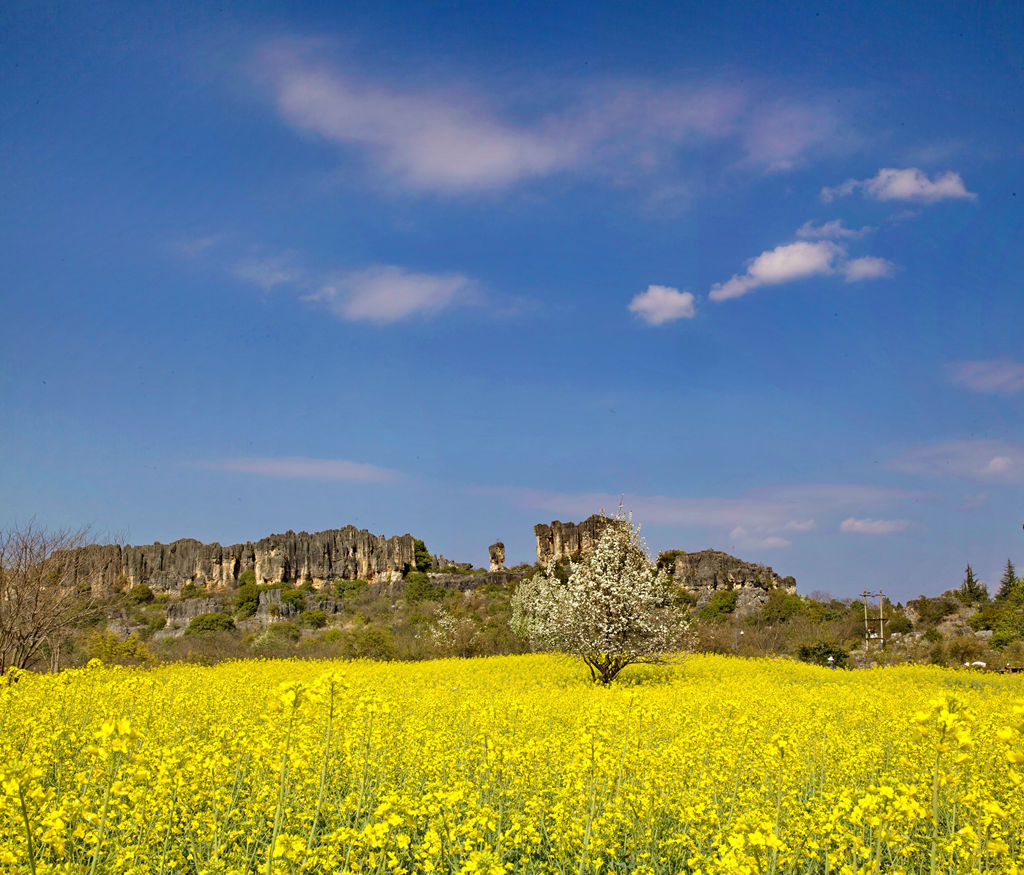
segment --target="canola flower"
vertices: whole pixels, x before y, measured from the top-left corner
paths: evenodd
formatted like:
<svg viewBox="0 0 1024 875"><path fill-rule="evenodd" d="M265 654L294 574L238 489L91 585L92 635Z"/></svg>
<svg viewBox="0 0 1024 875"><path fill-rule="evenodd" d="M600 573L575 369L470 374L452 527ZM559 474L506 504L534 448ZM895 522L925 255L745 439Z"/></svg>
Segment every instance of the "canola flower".
<svg viewBox="0 0 1024 875"><path fill-rule="evenodd" d="M15 873L192 873L196 875L332 873L639 873L1024 873L1024 692L1019 679L913 666L841 673L790 662L695 656L661 667L633 667L612 687L594 686L580 665L546 655L407 664L243 661L208 667L173 665L150 670L92 667L50 675L21 674L0 688L0 871Z"/></svg>

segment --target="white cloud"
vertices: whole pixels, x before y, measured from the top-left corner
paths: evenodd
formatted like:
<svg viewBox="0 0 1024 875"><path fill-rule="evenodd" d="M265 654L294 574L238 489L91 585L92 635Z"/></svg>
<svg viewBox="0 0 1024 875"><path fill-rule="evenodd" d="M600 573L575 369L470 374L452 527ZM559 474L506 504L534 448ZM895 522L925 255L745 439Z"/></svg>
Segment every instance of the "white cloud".
<svg viewBox="0 0 1024 875"><path fill-rule="evenodd" d="M278 114L293 128L363 154L374 169L392 182L410 189L458 194L495 189L565 171L597 173L619 184L644 176L666 191L668 171L679 167L682 150L691 164L695 149L776 171L796 166L810 151L834 145L840 124L831 106L786 98L765 99L763 88L693 81L668 87L650 82L602 85L571 93L563 87L546 89L543 114L523 112L503 117L498 107L463 86L422 88L387 85L344 74L315 57L318 50L280 41L265 48L259 55L259 74L269 85ZM561 92L561 106L551 107L550 94Z"/></svg>
<svg viewBox="0 0 1024 875"><path fill-rule="evenodd" d="M800 159L813 147L836 140L840 123L830 108L820 105L814 106L782 100L777 100L761 106L753 114L745 128L743 137L749 159L757 163L764 164L770 172L788 170L800 163Z"/></svg>
<svg viewBox="0 0 1024 875"><path fill-rule="evenodd" d="M658 285L649 285L646 292L637 295L632 299L628 309L650 325L657 325L683 318L693 318L695 314L694 297L691 292L680 292L675 288Z"/></svg>
<svg viewBox="0 0 1024 875"><path fill-rule="evenodd" d="M624 495L609 493L560 493L541 490L515 489L483 490L506 496L519 505L548 512L555 518L584 519L598 509L617 507L621 496L624 506L643 524L692 529L709 529L719 532L721 537L752 547L780 547L788 545L786 535L808 532L816 527L816 518L844 516L877 508L885 508L922 497L921 493L866 484L798 484L797 485L759 489L737 497L687 497Z"/></svg>
<svg viewBox="0 0 1024 875"><path fill-rule="evenodd" d="M796 232L797 237L804 239L855 239L863 237L872 232L874 228L867 225L858 230L847 228L843 223L843 219L836 219L816 226L811 220L804 223Z"/></svg>
<svg viewBox="0 0 1024 875"><path fill-rule="evenodd" d="M752 533L742 526L736 526L729 534L729 539L741 547L746 549L767 548L783 548L792 546L791 542L781 536L773 536L759 537Z"/></svg>
<svg viewBox="0 0 1024 875"><path fill-rule="evenodd" d="M281 256L251 257L238 262L231 271L234 276L268 291L279 285L290 285L301 281L305 276L305 272L295 264L293 255L287 254Z"/></svg>
<svg viewBox="0 0 1024 875"><path fill-rule="evenodd" d="M810 242L800 241L779 246L772 250L766 251L749 262L746 273L733 276L730 280L712 286L709 296L712 301L721 301L742 296L761 286L774 285L819 275L827 275L834 272L836 259L844 255L844 249L829 241Z"/></svg>
<svg viewBox="0 0 1024 875"><path fill-rule="evenodd" d="M185 238L180 239L171 244L171 248L180 254L190 258L199 258L220 244L226 237L225 233L219 232L211 234Z"/></svg>
<svg viewBox="0 0 1024 875"><path fill-rule="evenodd" d="M452 191L460 191L506 185L519 179L550 172L573 162L577 147L573 140L557 136L554 131L518 129L493 117L485 108L457 101L454 97L428 93L402 93L364 85L320 67L286 63L276 67L276 103L283 117L296 127L342 145L367 147L381 168L414 187Z"/></svg>
<svg viewBox="0 0 1024 875"><path fill-rule="evenodd" d="M931 203L946 199L976 199L977 195L967 191L959 173L948 171L931 179L918 168L882 168L874 178L862 180L850 179L835 187L822 189L822 199L828 202L839 196L849 195L859 190L864 192L866 196L885 201L890 200Z"/></svg>
<svg viewBox="0 0 1024 875"><path fill-rule="evenodd" d="M277 458L237 458L218 461L208 466L217 469L287 479L304 479L324 481L389 482L401 477L397 471L368 464L339 459L322 459L299 457L281 457Z"/></svg>
<svg viewBox="0 0 1024 875"><path fill-rule="evenodd" d="M380 265L344 275L324 284L314 293L306 296L305 300L323 306L335 315L347 321L367 321L379 323L390 323L421 315L429 315L471 302L477 288L471 279L460 273L414 273L398 266Z"/></svg>
<svg viewBox="0 0 1024 875"><path fill-rule="evenodd" d="M957 362L950 366L950 377L954 383L979 392L993 394L1007 394L1024 391L1024 363L1007 359L994 359Z"/></svg>
<svg viewBox="0 0 1024 875"><path fill-rule="evenodd" d="M980 481L1011 483L1024 483L1024 446L996 440L978 439L947 442L914 450L891 464L895 469L911 473L935 476L949 476Z"/></svg>
<svg viewBox="0 0 1024 875"><path fill-rule="evenodd" d="M892 276L895 271L896 267L892 262L882 258L871 256L865 256L844 262L841 267L846 281L853 282L870 279L884 278Z"/></svg>
<svg viewBox="0 0 1024 875"><path fill-rule="evenodd" d="M884 535L903 531L912 525L912 521L905 519L895 519L889 520L865 518L846 518L840 525L840 531L848 533L855 533L873 535Z"/></svg>

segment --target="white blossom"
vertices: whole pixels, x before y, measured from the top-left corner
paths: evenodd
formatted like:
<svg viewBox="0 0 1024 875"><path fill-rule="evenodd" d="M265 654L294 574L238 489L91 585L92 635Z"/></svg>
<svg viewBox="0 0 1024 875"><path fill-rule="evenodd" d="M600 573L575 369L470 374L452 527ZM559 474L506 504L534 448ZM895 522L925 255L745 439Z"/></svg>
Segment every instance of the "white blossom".
<svg viewBox="0 0 1024 875"><path fill-rule="evenodd" d="M513 629L539 646L582 658L595 679L608 684L626 665L643 662L658 662L684 626L671 604L668 573L656 570L637 527L620 513L604 531L594 549L584 554L579 562L570 562L568 582L557 579L555 563L520 584L513 597Z"/></svg>

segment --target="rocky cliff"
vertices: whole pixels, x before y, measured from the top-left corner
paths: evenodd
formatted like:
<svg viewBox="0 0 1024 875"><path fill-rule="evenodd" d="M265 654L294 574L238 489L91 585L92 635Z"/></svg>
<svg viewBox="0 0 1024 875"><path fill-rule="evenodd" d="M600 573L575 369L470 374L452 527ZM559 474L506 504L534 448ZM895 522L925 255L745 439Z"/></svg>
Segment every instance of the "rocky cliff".
<svg viewBox="0 0 1024 875"><path fill-rule="evenodd" d="M540 524L534 525L534 532L537 542L537 559L540 564L547 565L551 560L558 561L593 549L605 528L616 522L614 518L599 514L595 514L578 524L553 521L550 525Z"/></svg>
<svg viewBox="0 0 1024 875"><path fill-rule="evenodd" d="M703 607L717 590L737 590L736 611L741 615L752 612L768 601L771 591L779 587L789 593L796 593L796 581L791 577L781 577L771 567L747 562L723 552L710 549L698 552L671 551L675 558L672 567L675 582L696 595L698 607ZM549 525L539 524L534 527L537 544L537 558L542 565L587 552L594 547L607 526L616 523L615 518L596 513L579 524L554 521Z"/></svg>
<svg viewBox="0 0 1024 875"><path fill-rule="evenodd" d="M737 590L736 611L741 614L749 613L767 602L772 589L781 588L788 593L796 593L796 583L794 577L781 577L771 567L745 561L720 551L710 549L692 553L679 552L675 559L673 570L674 581L697 596L697 608L705 606L717 590Z"/></svg>
<svg viewBox="0 0 1024 875"><path fill-rule="evenodd" d="M349 526L340 529L311 533L290 531L266 537L257 542L224 546L185 539L171 543L140 546L93 545L80 549L76 558L76 579L99 589L122 589L144 584L156 591L178 591L189 581L202 588L217 590L237 586L241 573L252 570L258 583L299 583L310 581L315 587L333 579L390 579L401 575L406 566L414 563L414 539L409 534L388 538Z"/></svg>

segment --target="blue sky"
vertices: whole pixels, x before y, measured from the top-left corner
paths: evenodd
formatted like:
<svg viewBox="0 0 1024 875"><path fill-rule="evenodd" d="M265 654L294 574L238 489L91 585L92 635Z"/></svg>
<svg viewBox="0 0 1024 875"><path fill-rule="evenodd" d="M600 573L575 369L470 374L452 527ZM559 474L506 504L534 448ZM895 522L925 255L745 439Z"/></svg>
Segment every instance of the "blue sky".
<svg viewBox="0 0 1024 875"><path fill-rule="evenodd" d="M625 498L653 550L720 548L796 576L800 590L850 595L877 587L901 599L958 585L967 561L992 584L1009 556L1024 566L1024 245L1024 21L1019 4L762 4L596 3L12 4L0 11L0 524L33 518L49 527L90 525L97 538L142 543L188 537L232 543L279 531L358 525L383 534L411 532L448 557L485 564L487 544L504 539L510 561L533 560L533 523L582 518Z"/></svg>

